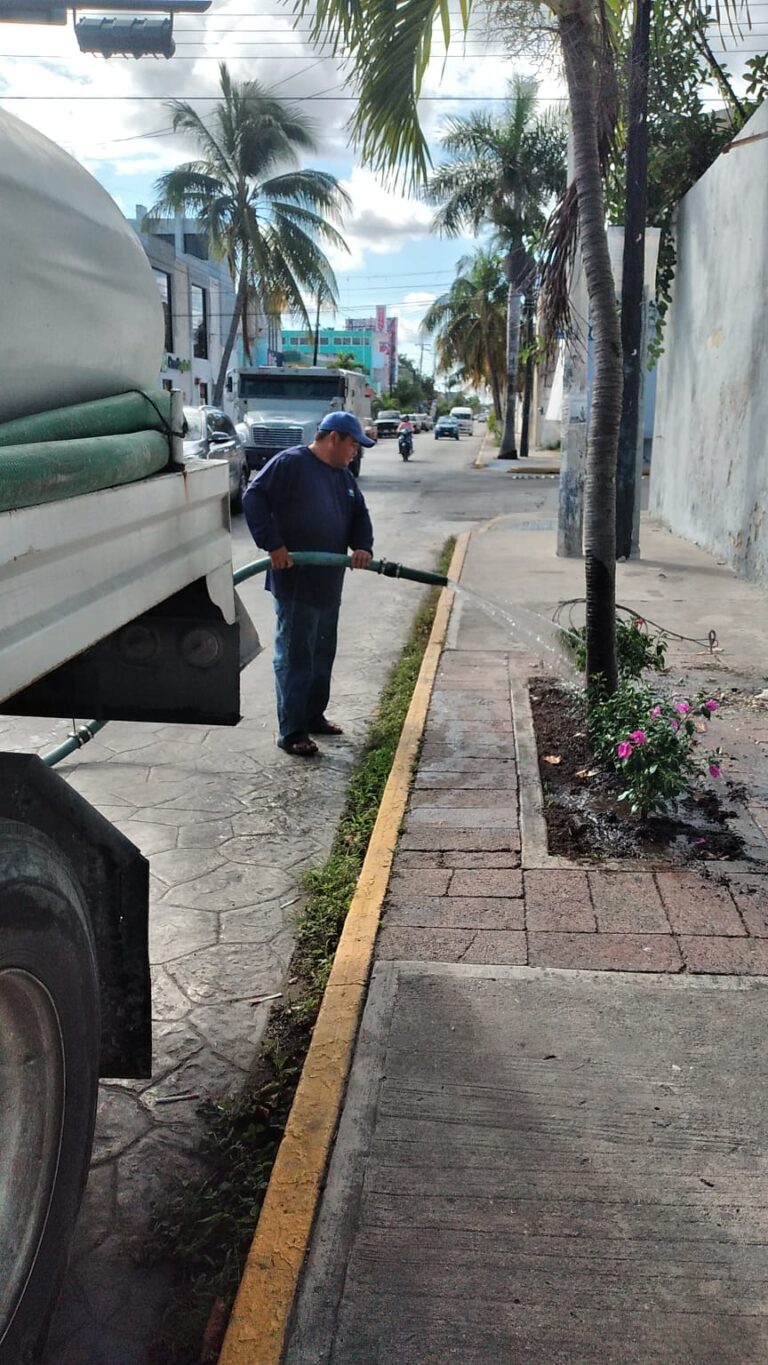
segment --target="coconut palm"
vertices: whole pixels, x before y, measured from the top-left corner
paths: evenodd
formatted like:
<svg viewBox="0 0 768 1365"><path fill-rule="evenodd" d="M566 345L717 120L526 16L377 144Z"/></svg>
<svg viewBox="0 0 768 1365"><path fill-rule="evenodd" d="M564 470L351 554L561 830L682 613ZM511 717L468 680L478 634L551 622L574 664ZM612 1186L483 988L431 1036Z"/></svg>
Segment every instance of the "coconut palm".
<svg viewBox="0 0 768 1365"><path fill-rule="evenodd" d="M472 255L462 258L457 265L457 275L448 292L433 302L421 323L423 330L435 334L437 360L442 371L457 371L460 379L476 386L487 385L491 388L496 418L502 420L501 385L505 362L506 324L506 289L501 258L494 252L479 250Z"/></svg>
<svg viewBox="0 0 768 1365"><path fill-rule="evenodd" d="M350 201L332 175L318 170L299 169L299 155L316 149L312 124L298 108L272 96L258 81L233 81L224 62L219 68L222 97L208 123L187 101L169 101L174 130L192 134L200 146L201 158L176 167L156 181L157 200L149 215L150 221L183 210L200 221L213 256L227 262L236 292L236 301L213 394L213 404L221 404L228 365L240 320L244 317L249 287L254 286L267 312L275 298L309 327L303 293L335 295L335 279L322 246L347 247L334 224Z"/></svg>
<svg viewBox="0 0 768 1365"><path fill-rule="evenodd" d="M357 359L352 351L338 352L333 359L327 362L327 368L338 369L342 369L350 371L364 371L364 367L361 362Z"/></svg>
<svg viewBox="0 0 768 1365"><path fill-rule="evenodd" d="M508 103L501 116L478 110L447 120L441 142L451 159L436 169L430 176L423 194L430 203L441 205L434 222L435 231L453 237L469 230L475 234L488 224L494 230L494 240L505 252L508 287L506 404L499 456L516 458L515 407L519 359L521 304L530 276L530 260L524 248L544 225L547 202L566 188L566 130L562 119L552 114L536 117L536 83L517 78Z"/></svg>
<svg viewBox="0 0 768 1365"><path fill-rule="evenodd" d="M575 186L578 202L581 250L589 295L595 351L595 368L588 446L584 540L586 585L587 678L601 675L609 691L617 685L615 618L615 505L616 463L623 377L621 341L605 224L604 198L598 143L606 121L606 103L613 88L610 27L615 21L614 7L594 0L546 0L543 6L531 0L531 10L548 9L557 32L568 86ZM427 181L429 158L426 139L419 120L418 99L432 49L433 30L441 30L447 43L456 22L465 32L479 5L477 0L462 0L458 17L445 0L401 0L395 5L372 0L295 0L296 19L309 18L313 36L350 55L358 100L349 126L366 162L381 172L395 172L409 186ZM516 10L516 2L505 5L504 0L485 0L486 12Z"/></svg>
<svg viewBox="0 0 768 1365"><path fill-rule="evenodd" d="M418 102L436 31L448 43L456 23L465 33L480 8L494 24L508 19L520 32L520 21L532 27L547 11L558 39L568 86L575 194L578 202L580 245L588 292L595 361L588 443L584 539L587 607L586 632L588 682L600 674L608 691L617 685L615 618L615 512L616 465L623 379L621 340L607 238L600 152L615 115L616 84L613 55L618 28L628 0L529 0L461 0L457 13L446 0L398 0L397 4L371 0L293 0L297 21L308 17L312 36L350 57L357 100L349 128L367 163L381 172L397 172L406 185L425 182L430 164L426 139L419 120ZM745 0L723 0L715 12L732 20L749 8ZM688 10L707 11L710 0L684 0Z"/></svg>

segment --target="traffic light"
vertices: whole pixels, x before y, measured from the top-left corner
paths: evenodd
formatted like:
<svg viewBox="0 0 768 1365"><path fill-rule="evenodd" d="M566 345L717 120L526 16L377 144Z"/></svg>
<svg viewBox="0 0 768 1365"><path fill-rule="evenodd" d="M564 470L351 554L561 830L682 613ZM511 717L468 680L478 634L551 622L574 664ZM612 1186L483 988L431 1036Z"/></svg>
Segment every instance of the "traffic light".
<svg viewBox="0 0 768 1365"><path fill-rule="evenodd" d="M172 17L159 18L131 17L127 15L118 17L106 16L88 16L76 20L74 27L80 50L108 57L116 55L139 57L152 55L171 58L175 51Z"/></svg>

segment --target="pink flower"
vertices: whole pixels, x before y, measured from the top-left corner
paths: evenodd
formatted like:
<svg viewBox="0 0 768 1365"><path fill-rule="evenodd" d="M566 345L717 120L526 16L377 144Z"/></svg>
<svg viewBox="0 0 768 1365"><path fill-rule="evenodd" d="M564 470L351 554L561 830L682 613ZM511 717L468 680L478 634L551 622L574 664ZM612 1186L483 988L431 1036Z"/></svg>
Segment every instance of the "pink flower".
<svg viewBox="0 0 768 1365"><path fill-rule="evenodd" d="M646 733L643 729L639 729L633 732L630 732L629 738L635 745L640 746L644 745L648 739Z"/></svg>
<svg viewBox="0 0 768 1365"><path fill-rule="evenodd" d="M705 702L705 709L710 712L713 712L719 709L719 705L718 701L714 699L711 699Z"/></svg>
<svg viewBox="0 0 768 1365"><path fill-rule="evenodd" d="M661 705L657 705L652 708L650 713L651 717L658 718L661 714Z"/></svg>
<svg viewBox="0 0 768 1365"><path fill-rule="evenodd" d="M675 704L675 710L681 715L686 715L691 711L690 703L686 701L683 701Z"/></svg>
<svg viewBox="0 0 768 1365"><path fill-rule="evenodd" d="M616 749L618 757L622 759L629 758L633 752L633 745L627 741L622 741L617 744Z"/></svg>
<svg viewBox="0 0 768 1365"><path fill-rule="evenodd" d="M670 726L675 732L679 731L680 726L676 720L672 719L670 722Z"/></svg>
<svg viewBox="0 0 768 1365"><path fill-rule="evenodd" d="M714 779L718 779L722 777L722 771L720 765L715 762L709 763L709 774Z"/></svg>

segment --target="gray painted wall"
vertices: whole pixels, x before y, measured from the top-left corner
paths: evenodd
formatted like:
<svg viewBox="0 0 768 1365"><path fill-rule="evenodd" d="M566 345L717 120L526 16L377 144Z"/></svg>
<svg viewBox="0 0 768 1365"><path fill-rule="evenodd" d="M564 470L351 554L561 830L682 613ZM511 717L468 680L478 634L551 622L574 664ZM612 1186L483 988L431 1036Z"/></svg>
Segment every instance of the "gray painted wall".
<svg viewBox="0 0 768 1365"><path fill-rule="evenodd" d="M663 355L659 367L649 509L675 533L709 550L745 577L768 583L768 136L724 153L680 203L678 221L678 259L673 302L667 321ZM768 102L762 105L739 135L739 140L768 132Z"/></svg>

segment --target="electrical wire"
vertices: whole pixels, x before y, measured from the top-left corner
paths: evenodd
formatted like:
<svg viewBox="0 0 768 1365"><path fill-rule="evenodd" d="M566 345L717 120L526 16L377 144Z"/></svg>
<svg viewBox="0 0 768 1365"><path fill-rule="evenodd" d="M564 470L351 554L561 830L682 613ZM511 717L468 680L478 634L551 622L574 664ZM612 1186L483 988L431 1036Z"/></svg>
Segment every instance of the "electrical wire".
<svg viewBox="0 0 768 1365"><path fill-rule="evenodd" d="M621 613L633 622L640 623L645 628L652 627L668 638L695 644L712 652L720 648L716 631L711 628L706 639L691 637L675 631L655 621L633 608L617 603L615 603L616 614ZM567 627L569 634L577 629L573 607L586 605L586 597L562 600L553 611L552 617L553 623L562 628L562 615L567 607Z"/></svg>

